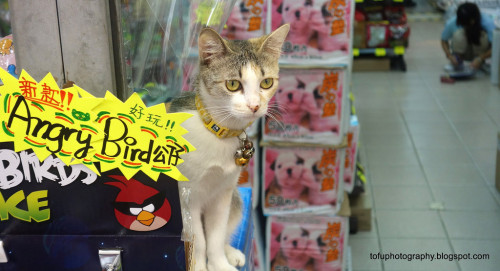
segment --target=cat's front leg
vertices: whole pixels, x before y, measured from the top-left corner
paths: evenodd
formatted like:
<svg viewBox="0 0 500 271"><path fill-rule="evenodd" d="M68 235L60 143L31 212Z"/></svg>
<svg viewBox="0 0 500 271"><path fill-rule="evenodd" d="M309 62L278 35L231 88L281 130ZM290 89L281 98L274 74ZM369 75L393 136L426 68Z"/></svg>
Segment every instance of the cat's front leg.
<svg viewBox="0 0 500 271"><path fill-rule="evenodd" d="M234 271L238 270L229 263L225 254L225 243L227 231L233 189L229 189L223 191L219 196L215 197L214 202L206 206L204 217L205 232L207 240L207 247L208 269L210 271Z"/></svg>
<svg viewBox="0 0 500 271"><path fill-rule="evenodd" d="M192 215L192 219L191 224L194 237L194 251L193 255L195 263L194 270L197 271L207 271L207 263L206 246L206 242L201 216L201 209L197 206L191 206L190 211Z"/></svg>

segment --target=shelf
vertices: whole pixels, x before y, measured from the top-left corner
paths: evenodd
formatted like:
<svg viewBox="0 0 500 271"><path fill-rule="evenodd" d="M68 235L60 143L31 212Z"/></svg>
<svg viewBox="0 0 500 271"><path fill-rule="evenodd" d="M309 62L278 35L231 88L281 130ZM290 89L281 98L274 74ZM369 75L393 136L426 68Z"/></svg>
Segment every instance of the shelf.
<svg viewBox="0 0 500 271"><path fill-rule="evenodd" d="M364 48L366 49L353 48L353 55L354 57L358 57L364 55L373 55L377 57L396 56L404 55L405 51L405 47L403 46L397 46L393 48Z"/></svg>

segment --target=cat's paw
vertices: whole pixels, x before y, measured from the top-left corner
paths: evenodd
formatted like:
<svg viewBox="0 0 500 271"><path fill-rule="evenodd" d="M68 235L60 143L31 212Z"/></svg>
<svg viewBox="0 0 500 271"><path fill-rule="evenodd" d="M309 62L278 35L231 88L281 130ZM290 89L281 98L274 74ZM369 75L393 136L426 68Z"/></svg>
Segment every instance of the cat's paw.
<svg viewBox="0 0 500 271"><path fill-rule="evenodd" d="M224 263L222 262L209 262L208 265L208 271L238 271L238 269L231 265L226 261Z"/></svg>
<svg viewBox="0 0 500 271"><path fill-rule="evenodd" d="M244 265L246 260L245 256L240 250L236 249L231 246L227 244L225 246L225 253L229 263L234 266L239 267L243 266Z"/></svg>

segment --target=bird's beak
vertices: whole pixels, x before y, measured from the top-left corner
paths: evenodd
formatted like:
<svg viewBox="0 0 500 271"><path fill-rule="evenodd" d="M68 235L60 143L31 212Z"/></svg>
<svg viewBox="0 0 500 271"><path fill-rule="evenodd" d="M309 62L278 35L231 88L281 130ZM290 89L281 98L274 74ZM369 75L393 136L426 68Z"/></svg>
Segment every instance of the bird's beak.
<svg viewBox="0 0 500 271"><path fill-rule="evenodd" d="M148 226L149 226L153 223L155 216L155 215L149 212L143 210L139 214L136 219L142 224Z"/></svg>

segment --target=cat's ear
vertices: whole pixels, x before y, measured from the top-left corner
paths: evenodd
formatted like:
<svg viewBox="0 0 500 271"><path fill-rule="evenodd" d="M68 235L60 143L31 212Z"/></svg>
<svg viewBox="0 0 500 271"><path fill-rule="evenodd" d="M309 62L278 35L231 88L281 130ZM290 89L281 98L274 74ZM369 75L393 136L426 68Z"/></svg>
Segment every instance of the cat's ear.
<svg viewBox="0 0 500 271"><path fill-rule="evenodd" d="M218 57L224 54L230 50L226 45L224 39L214 30L210 28L204 28L200 33L198 40L199 53L200 59L203 64L209 64L210 60Z"/></svg>
<svg viewBox="0 0 500 271"><path fill-rule="evenodd" d="M290 25L289 24L285 24L280 27L267 36L263 42L260 51L270 54L278 58L280 57L281 51L282 46L290 29Z"/></svg>

